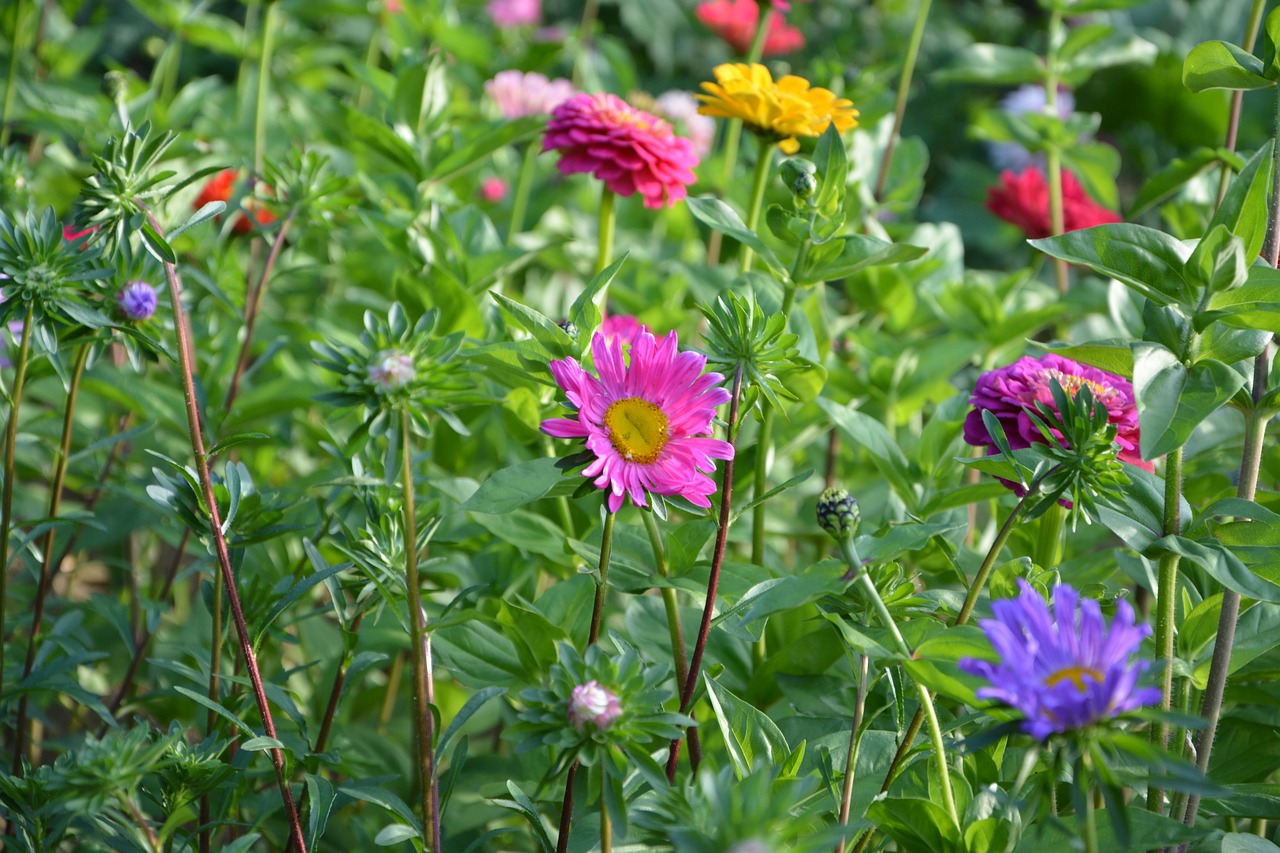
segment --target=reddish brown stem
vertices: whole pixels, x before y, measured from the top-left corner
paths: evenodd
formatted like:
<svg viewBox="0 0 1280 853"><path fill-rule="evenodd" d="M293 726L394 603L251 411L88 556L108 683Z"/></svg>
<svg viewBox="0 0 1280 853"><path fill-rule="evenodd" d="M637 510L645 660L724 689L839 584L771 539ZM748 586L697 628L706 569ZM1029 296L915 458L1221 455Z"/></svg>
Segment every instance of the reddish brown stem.
<svg viewBox="0 0 1280 853"><path fill-rule="evenodd" d="M248 367L253 336L262 296L266 289L270 274L285 243L286 238L296 213L296 208L290 210L280 227L264 265L256 286L247 293L244 337L224 408L229 411L238 394L240 383Z"/></svg>

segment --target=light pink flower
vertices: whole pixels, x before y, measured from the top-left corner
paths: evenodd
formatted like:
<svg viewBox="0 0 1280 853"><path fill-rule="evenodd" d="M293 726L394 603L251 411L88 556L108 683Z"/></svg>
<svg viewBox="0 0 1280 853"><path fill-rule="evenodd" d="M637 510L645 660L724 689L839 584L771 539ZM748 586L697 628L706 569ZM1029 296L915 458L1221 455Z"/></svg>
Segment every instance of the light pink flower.
<svg viewBox="0 0 1280 853"><path fill-rule="evenodd" d="M484 84L486 91L504 117L508 119L515 119L529 115L548 114L556 107L576 93L571 82L562 78L550 80L543 74L536 72L523 73L517 70L507 70L498 73L495 77Z"/></svg>
<svg viewBox="0 0 1280 853"><path fill-rule="evenodd" d="M609 189L623 197L641 193L646 207L655 208L672 205L687 195L686 187L697 180L692 170L699 162L690 140L676 135L669 123L651 114L633 107L611 93L577 94L554 109L544 137L543 151L560 151L558 167L563 174L590 173L604 182Z"/></svg>
<svg viewBox="0 0 1280 853"><path fill-rule="evenodd" d="M488 12L495 25L506 29L538 24L541 20L541 0L490 0L487 7Z"/></svg>
<svg viewBox="0 0 1280 853"><path fill-rule="evenodd" d="M730 443L709 437L717 408L729 400L721 373L703 373L707 357L693 352L680 352L674 330L660 342L646 330L635 338L626 364L622 342L616 338L609 344L599 332L593 336L591 350L599 378L587 373L574 358L550 361L551 371L577 413L575 419L555 418L542 421L542 431L558 438L582 438L596 458L581 472L599 488L608 490L608 510L617 512L628 496L636 506L647 506L647 494L683 497L697 506L708 507L717 484L707 475L715 470L714 459L731 459L735 451Z"/></svg>
<svg viewBox="0 0 1280 853"><path fill-rule="evenodd" d="M698 113L700 102L691 94L677 89L663 93L656 100L657 108L669 119L682 126L692 143L695 155L701 160L710 153L716 132L716 121L711 117Z"/></svg>
<svg viewBox="0 0 1280 853"><path fill-rule="evenodd" d="M485 201L492 203L497 203L501 201L505 198L508 191L508 183L501 178L495 176L486 178L482 181L480 189L480 194Z"/></svg>
<svg viewBox="0 0 1280 853"><path fill-rule="evenodd" d="M594 679L583 684L575 686L572 691L568 711L568 718L576 730L581 731L586 723L591 723L598 730L607 729L620 715L622 711L619 696L600 685Z"/></svg>

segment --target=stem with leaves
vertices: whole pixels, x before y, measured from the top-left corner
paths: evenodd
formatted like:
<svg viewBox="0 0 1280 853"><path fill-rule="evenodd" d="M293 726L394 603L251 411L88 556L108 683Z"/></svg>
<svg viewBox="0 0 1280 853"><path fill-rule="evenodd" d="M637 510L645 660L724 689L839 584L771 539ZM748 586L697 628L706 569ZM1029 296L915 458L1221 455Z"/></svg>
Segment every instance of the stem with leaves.
<svg viewBox="0 0 1280 853"><path fill-rule="evenodd" d="M7 581L10 556L9 549L10 530L12 518L13 486L15 472L16 440L20 406L29 361L33 312L33 305L28 303L16 358L13 386L10 396L10 409L4 439L3 485L0 489L0 637L4 637L4 616L7 603ZM3 695L4 673L3 656L0 656L0 695Z"/></svg>
<svg viewBox="0 0 1280 853"><path fill-rule="evenodd" d="M683 687L687 674L687 664L686 653L675 590L669 586L664 586L661 590L671 640L677 683ZM663 542L652 512L642 510L641 515L650 541L657 572L665 581L669 576Z"/></svg>
<svg viewBox="0 0 1280 853"><path fill-rule="evenodd" d="M1176 597L1180 555L1167 550L1162 555L1158 567L1155 631L1156 656L1166 662L1161 681L1162 710L1170 711L1172 699ZM1179 448L1168 454L1166 462L1164 504L1162 532L1165 536L1178 535L1181 529L1181 515L1180 510L1183 450ZM1159 814L1164 812L1163 792L1158 785L1150 785L1148 791L1147 807ZM1163 721L1152 730L1152 740L1161 749L1168 748L1170 728L1168 723Z"/></svg>
<svg viewBox="0 0 1280 853"><path fill-rule="evenodd" d="M1253 0L1242 46L1245 52L1252 52L1258 34L1261 28L1266 4L1263 0ZM1235 151L1244 90L1235 90L1232 95L1229 113L1228 128L1224 146L1228 150ZM1226 193L1233 171L1230 163L1224 162L1221 169L1216 205L1221 205Z"/></svg>
<svg viewBox="0 0 1280 853"><path fill-rule="evenodd" d="M1045 112L1052 116L1057 116L1059 51L1064 38L1063 13L1058 3L1053 3L1048 21L1045 88ZM1046 166L1049 192L1050 226L1052 235L1061 235L1065 228L1063 201L1061 151L1055 146L1050 146L1046 152ZM1055 258L1053 262L1059 294L1066 294L1069 287L1069 269L1066 260Z"/></svg>
<svg viewBox="0 0 1280 853"><path fill-rule="evenodd" d="M773 156L774 145L763 138L757 138L757 161L754 169L749 207L745 224L748 230L755 231L758 224ZM749 272L753 266L754 254L749 246L743 245L740 250L739 261L739 274Z"/></svg>
<svg viewBox="0 0 1280 853"><path fill-rule="evenodd" d="M850 740L846 755L846 764L839 815L839 822L842 827L847 826L851 810L853 789L859 742L859 734L865 713L867 690L868 662L866 655L860 653L857 666L858 682L855 700L855 706L850 731ZM845 853L845 837L842 835L835 848L835 853Z"/></svg>
<svg viewBox="0 0 1280 853"><path fill-rule="evenodd" d="M616 227L616 194L606 186L602 186L599 217L597 255L595 271L597 274L605 269L609 264L612 257L615 231Z"/></svg>
<svg viewBox="0 0 1280 853"><path fill-rule="evenodd" d="M511 213L504 245L512 246L516 237L523 231L525 215L527 210L533 175L540 149L539 143L530 140L526 145L513 194Z"/></svg>
<svg viewBox="0 0 1280 853"><path fill-rule="evenodd" d="M874 197L877 202L883 201L895 147L900 134L905 114L910 87L931 5L931 0L919 0L916 16L910 36L897 91L892 128L880 161L874 192Z"/></svg>

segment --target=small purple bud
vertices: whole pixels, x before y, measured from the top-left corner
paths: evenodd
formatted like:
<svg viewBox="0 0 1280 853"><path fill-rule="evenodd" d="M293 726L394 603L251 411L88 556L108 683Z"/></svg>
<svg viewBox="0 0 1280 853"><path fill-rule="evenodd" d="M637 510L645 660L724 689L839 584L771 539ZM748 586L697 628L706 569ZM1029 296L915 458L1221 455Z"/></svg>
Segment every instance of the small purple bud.
<svg viewBox="0 0 1280 853"><path fill-rule="evenodd" d="M586 683L573 687L568 712L569 720L576 730L581 731L586 723L592 723L597 730L606 730L621 714L620 700L615 694L598 684L594 679Z"/></svg>
<svg viewBox="0 0 1280 853"><path fill-rule="evenodd" d="M152 317L156 310L158 302L158 298L154 287L143 281L134 281L129 283L117 293L117 304L121 314L127 320L134 322L142 322Z"/></svg>
<svg viewBox="0 0 1280 853"><path fill-rule="evenodd" d="M412 356L397 350L383 350L376 355L368 370L369 378L379 393L390 393L400 389L412 381L417 374Z"/></svg>

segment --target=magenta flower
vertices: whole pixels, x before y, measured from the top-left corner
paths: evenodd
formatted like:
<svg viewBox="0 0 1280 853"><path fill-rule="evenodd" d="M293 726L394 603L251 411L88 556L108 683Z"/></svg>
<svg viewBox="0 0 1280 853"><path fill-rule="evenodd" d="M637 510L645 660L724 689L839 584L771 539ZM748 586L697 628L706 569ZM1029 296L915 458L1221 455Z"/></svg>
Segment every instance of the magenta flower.
<svg viewBox="0 0 1280 853"><path fill-rule="evenodd" d="M570 722L577 731L581 732L585 724L590 723L598 730L605 731L620 715L622 710L619 697L592 679L584 684L575 686L572 691L568 709L568 717Z"/></svg>
<svg viewBox="0 0 1280 853"><path fill-rule="evenodd" d="M1019 579L1021 594L1015 599L996 600L992 605L994 618L979 623L1001 659L995 663L965 657L958 663L962 670L989 680L992 686L977 690L978 698L996 700L1024 713L1023 731L1043 741L1052 734L1081 729L1161 700L1159 689L1137 686L1138 677L1148 668L1146 662L1131 663L1129 658L1151 632L1149 625L1135 625L1134 611L1127 601L1118 601L1115 618L1108 629L1097 600L1082 600L1070 586L1058 585L1053 589L1053 612L1030 583Z"/></svg>
<svg viewBox="0 0 1280 853"><path fill-rule="evenodd" d="M487 7L490 17L497 26L506 29L538 24L541 19L541 0L490 0Z"/></svg>
<svg viewBox="0 0 1280 853"><path fill-rule="evenodd" d="M678 339L674 330L660 342L646 330L634 338L627 365L621 340L607 342L600 332L593 336L591 350L599 378L587 373L574 358L550 361L551 371L577 413L574 419L555 418L542 421L544 433L561 438L582 438L596 458L581 472L599 488L608 490L608 509L616 513L628 496L636 506L647 506L647 494L682 497L706 509L717 487L708 474L715 470L713 459L733 459L734 449L730 443L709 437L717 408L729 400L729 393L719 386L725 377L717 373L703 373L707 358L699 353L678 351Z"/></svg>
<svg viewBox="0 0 1280 853"><path fill-rule="evenodd" d="M604 182L608 189L622 196L641 194L646 207L655 208L673 204L687 195L686 187L697 180L692 170L699 162L690 140L676 135L669 123L651 114L635 108L612 94L577 94L555 108L545 133L543 151L560 151L558 167L563 174L590 173Z"/></svg>
<svg viewBox="0 0 1280 853"><path fill-rule="evenodd" d="M983 374L977 381L971 400L974 409L968 413L963 427L965 441L971 445L988 448L989 454L998 452L983 422L982 410L990 411L999 419L1012 449L1024 449L1035 443L1044 443L1044 438L1027 412L1035 412L1037 402L1056 410L1050 384L1055 378L1070 397L1087 384L1096 400L1107 408L1109 422L1117 426L1115 442L1119 445L1118 458L1150 472L1155 463L1142 460L1139 451L1139 420L1131 384L1122 378L1101 370L1079 364L1050 352L1039 358L1024 357L1010 365ZM1021 494L1021 489L1014 484L1004 481Z"/></svg>
<svg viewBox="0 0 1280 853"><path fill-rule="evenodd" d="M543 74L536 72L523 73L517 70L507 70L498 73L495 77L484 84L485 90L506 119L515 119L530 115L550 114L555 107L576 94L571 81L561 78L550 80Z"/></svg>
<svg viewBox="0 0 1280 853"><path fill-rule="evenodd" d="M508 190L508 185L506 181L501 178L494 176L483 179L480 188L480 195L486 201L492 203L497 203L501 201L506 197Z"/></svg>
<svg viewBox="0 0 1280 853"><path fill-rule="evenodd" d="M615 339L620 341L624 347L630 347L639 333L652 331L645 326L634 315L606 315L602 319L598 332L604 337L606 343L612 343Z"/></svg>

